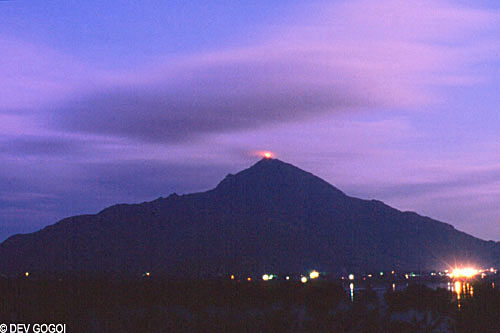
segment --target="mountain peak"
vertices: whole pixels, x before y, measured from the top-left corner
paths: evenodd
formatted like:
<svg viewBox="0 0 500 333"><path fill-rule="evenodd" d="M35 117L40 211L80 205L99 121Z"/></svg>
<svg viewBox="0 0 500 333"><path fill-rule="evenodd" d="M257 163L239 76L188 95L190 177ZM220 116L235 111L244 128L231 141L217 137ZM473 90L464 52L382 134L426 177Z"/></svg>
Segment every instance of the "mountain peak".
<svg viewBox="0 0 500 333"><path fill-rule="evenodd" d="M270 158L264 157L258 161L249 168L246 170L255 168L258 169L272 169L277 170L275 169L280 168L288 166L295 168L298 170L306 172L288 163L282 161L276 158Z"/></svg>
<svg viewBox="0 0 500 333"><path fill-rule="evenodd" d="M281 192L285 195L294 192L300 191L306 193L318 192L317 193L333 192L337 195L344 195L344 193L320 178L291 164L287 163L275 158L262 158L252 166L235 174L228 174L219 184L216 188L216 190L225 192L234 190L238 188L242 191L249 191L249 190L262 192L268 190Z"/></svg>
<svg viewBox="0 0 500 333"><path fill-rule="evenodd" d="M275 162L286 163L276 158L268 157L264 157L262 158L257 162L254 165L261 163L271 162Z"/></svg>
<svg viewBox="0 0 500 333"><path fill-rule="evenodd" d="M278 159L272 158L268 158L264 157L251 166L235 174L228 174L225 179L221 181L221 184L226 182L229 179L233 179L243 180L249 178L253 181L255 177L266 177L273 176L277 177L282 174L286 171L291 172L310 174L290 164L284 162Z"/></svg>

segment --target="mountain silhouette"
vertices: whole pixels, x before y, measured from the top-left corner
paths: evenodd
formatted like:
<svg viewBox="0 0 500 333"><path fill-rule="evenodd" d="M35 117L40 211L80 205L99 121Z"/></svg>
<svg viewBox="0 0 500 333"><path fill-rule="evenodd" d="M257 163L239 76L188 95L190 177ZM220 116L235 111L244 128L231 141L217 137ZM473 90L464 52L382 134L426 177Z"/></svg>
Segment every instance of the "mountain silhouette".
<svg viewBox="0 0 500 333"><path fill-rule="evenodd" d="M140 204L121 204L109 207L94 215L84 215L67 218L34 233L12 236L0 245L0 274L18 274L25 271L42 272L116 272L137 273L149 271L175 276L203 277L224 274L261 274L267 272L304 272L311 269L332 272L387 270L414 270L447 269L456 264L472 264L487 267L498 264L500 257L499 243L479 239L457 230L452 226L412 212L401 212L379 201L353 198L321 179L292 165L276 159L263 159L235 175L229 174L213 189L206 192L182 195L175 194Z"/></svg>

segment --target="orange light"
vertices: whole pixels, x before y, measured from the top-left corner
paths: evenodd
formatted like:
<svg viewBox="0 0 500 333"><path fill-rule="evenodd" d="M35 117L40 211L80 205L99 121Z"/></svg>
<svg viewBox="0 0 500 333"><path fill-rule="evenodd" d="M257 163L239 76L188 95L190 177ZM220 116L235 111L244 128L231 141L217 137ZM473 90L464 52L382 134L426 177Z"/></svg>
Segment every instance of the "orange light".
<svg viewBox="0 0 500 333"><path fill-rule="evenodd" d="M248 153L252 156L254 156L266 159L270 159L275 157L276 156L275 153L269 150L253 150L255 151L251 151Z"/></svg>
<svg viewBox="0 0 500 333"><path fill-rule="evenodd" d="M471 278L478 274L479 272L478 270L470 267L465 267L467 268L457 268L452 271L451 276L453 278Z"/></svg>
<svg viewBox="0 0 500 333"><path fill-rule="evenodd" d="M249 278L248 276L247 281L251 281L252 280L250 276Z"/></svg>
<svg viewBox="0 0 500 333"><path fill-rule="evenodd" d="M234 274L233 276L232 274L230 277L231 280L234 280L235 278Z"/></svg>
<svg viewBox="0 0 500 333"><path fill-rule="evenodd" d="M456 281L454 285L454 290L456 294L457 292L457 298L460 299L460 295L462 290L462 286L461 282L457 281Z"/></svg>
<svg viewBox="0 0 500 333"><path fill-rule="evenodd" d="M310 272L309 276L311 280L312 279L315 279L319 277L319 271L318 273L315 269L314 271Z"/></svg>

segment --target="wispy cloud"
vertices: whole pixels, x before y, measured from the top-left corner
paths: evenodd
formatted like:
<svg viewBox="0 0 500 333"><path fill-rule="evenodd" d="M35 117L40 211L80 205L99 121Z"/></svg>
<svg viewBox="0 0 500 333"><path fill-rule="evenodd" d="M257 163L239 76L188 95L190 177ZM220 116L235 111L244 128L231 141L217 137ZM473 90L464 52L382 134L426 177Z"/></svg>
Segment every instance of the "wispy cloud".
<svg viewBox="0 0 500 333"><path fill-rule="evenodd" d="M311 10L311 15L300 15L294 24L273 29L260 43L244 48L217 51L176 59L170 59L154 66L153 70L117 78L116 85L96 90L56 111L55 121L61 128L94 133L130 137L148 141L173 142L191 140L205 134L253 128L268 124L308 118L324 113L382 107L401 108L420 107L434 102L441 97L435 92L438 86L470 84L483 80L487 74L472 70L469 66L491 55L491 44L481 38L481 32L495 29L500 21L498 13L452 6L449 2L429 1L410 3L389 0L380 2L360 1L318 8L301 8Z"/></svg>
<svg viewBox="0 0 500 333"><path fill-rule="evenodd" d="M438 86L472 84L484 79L489 73L473 70L471 66L494 55L500 46L488 33L498 27L500 16L496 13L458 6L446 1L423 1L411 3L396 0L374 1L363 0L328 5L300 7L289 24L271 28L261 42L249 46L172 58L128 72L116 73L99 72L71 58L51 50L9 41L0 43L9 62L1 64L3 99L2 111L15 108L36 110L47 126L61 130L131 138L137 140L172 143L192 140L206 134L254 128L268 124L308 118L324 113L381 107L414 108L432 103L440 97L436 90Z"/></svg>

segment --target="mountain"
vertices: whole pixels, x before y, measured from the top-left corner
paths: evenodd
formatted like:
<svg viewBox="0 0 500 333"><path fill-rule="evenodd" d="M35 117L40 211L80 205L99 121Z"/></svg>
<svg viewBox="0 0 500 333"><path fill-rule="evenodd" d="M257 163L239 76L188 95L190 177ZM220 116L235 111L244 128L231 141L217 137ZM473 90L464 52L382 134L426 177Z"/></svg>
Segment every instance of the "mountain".
<svg viewBox="0 0 500 333"><path fill-rule="evenodd" d="M484 241L457 230L450 225L410 212L401 212L378 201L353 198L318 177L277 159L262 159L253 166L234 175L228 174L213 190L180 196L176 194L139 204L120 204L105 209L97 214L71 217L33 233L12 236L0 245L0 273L15 274L26 271L57 272L85 271L94 272L118 272L137 273L149 271L172 275L195 276L211 276L224 273L302 272L313 268L323 271L336 272L405 269L446 269L458 263L471 263L488 267L500 263L500 245L492 241Z"/></svg>

